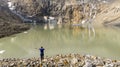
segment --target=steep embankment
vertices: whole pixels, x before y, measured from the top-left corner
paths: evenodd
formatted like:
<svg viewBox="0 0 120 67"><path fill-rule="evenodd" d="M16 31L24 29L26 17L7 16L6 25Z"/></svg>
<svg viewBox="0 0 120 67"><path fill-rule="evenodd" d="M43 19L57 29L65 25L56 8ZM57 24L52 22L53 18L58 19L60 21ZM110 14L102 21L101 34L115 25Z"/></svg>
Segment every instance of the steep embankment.
<svg viewBox="0 0 120 67"><path fill-rule="evenodd" d="M21 32L29 29L28 25L27 25L21 22L23 21L17 16L10 11L7 7L6 3L3 2L5 1L0 0L1 4L0 2L0 38L3 37L11 35L16 33L20 33Z"/></svg>
<svg viewBox="0 0 120 67"><path fill-rule="evenodd" d="M17 0L13 0L11 1L15 4L16 8L15 10L22 13L23 14L29 16L34 16L38 18L38 17L49 16L58 17L57 19L59 20L59 18L61 19L62 17L62 22L64 22L74 24L78 24L85 20L85 21L90 22L88 21L92 18L94 18L94 24L97 25L103 25L101 24L110 25L115 25L117 24L118 26L118 21L115 21L119 19L120 15L120 0L109 0L107 1L109 2L105 1L100 0L102 1L97 0L95 1L91 1L87 0L90 2L82 3L82 1L72 0L51 0L53 1L47 0L34 0L36 1L30 0L23 0L21 1Z"/></svg>
<svg viewBox="0 0 120 67"><path fill-rule="evenodd" d="M100 7L102 8L102 11L98 14L97 15L95 19L95 25L99 25L103 24L109 26L113 25L111 26L115 25L113 26L120 26L120 0L116 0L115 2L108 4L105 6Z"/></svg>
<svg viewBox="0 0 120 67"><path fill-rule="evenodd" d="M84 4L80 4L80 0L78 3L76 0L34 0L36 1L30 0L21 0L23 1L15 0L10 1L13 3L16 8L15 10L26 16L37 17L37 18L46 16L50 16L54 17L58 20L62 18L62 22L69 23L69 22L72 23L77 23L81 22L81 19L85 18L84 17L82 11L83 13L83 7L82 5ZM87 5L86 3L85 5Z"/></svg>

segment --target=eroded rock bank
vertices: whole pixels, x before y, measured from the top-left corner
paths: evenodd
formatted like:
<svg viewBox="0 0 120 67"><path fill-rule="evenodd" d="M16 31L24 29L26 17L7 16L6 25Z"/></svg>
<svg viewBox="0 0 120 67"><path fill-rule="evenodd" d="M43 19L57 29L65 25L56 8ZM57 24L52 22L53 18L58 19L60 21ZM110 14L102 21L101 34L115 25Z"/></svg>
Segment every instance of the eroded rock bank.
<svg viewBox="0 0 120 67"><path fill-rule="evenodd" d="M11 12L7 6L6 2L4 0L0 0L0 38L14 34L19 33L21 32L29 29L29 26L23 23L23 21L17 16Z"/></svg>

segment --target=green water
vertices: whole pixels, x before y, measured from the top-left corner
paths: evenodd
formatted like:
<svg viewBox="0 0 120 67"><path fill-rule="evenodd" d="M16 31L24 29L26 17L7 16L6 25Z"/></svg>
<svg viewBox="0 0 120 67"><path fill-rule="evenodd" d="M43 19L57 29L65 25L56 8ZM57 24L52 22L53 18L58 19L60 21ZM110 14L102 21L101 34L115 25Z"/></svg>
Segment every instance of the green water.
<svg viewBox="0 0 120 67"><path fill-rule="evenodd" d="M38 48L42 46L45 48L45 55L48 56L52 56L58 54L66 54L73 53L84 54L88 54L97 56L110 58L115 59L120 59L120 29L104 28L95 28L95 37L91 32L91 36L89 36L88 31L88 30L73 29L65 28L49 30L45 30L41 27L40 26L36 26L27 31L29 33L22 33L8 37L7 37L0 39L0 50L4 50L6 51L2 54L0 54L0 58L6 58L10 57L21 58L38 57L39 57L39 50L38 50L34 48Z"/></svg>

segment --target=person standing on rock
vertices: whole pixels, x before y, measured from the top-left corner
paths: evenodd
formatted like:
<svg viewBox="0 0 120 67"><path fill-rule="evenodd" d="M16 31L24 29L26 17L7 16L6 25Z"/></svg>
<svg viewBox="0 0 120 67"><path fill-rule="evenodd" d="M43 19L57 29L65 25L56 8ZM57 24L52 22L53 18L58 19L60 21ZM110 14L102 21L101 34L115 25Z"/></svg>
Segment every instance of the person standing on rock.
<svg viewBox="0 0 120 67"><path fill-rule="evenodd" d="M41 48L39 48L40 52L40 54L41 62L44 58L44 50L45 50L41 45Z"/></svg>

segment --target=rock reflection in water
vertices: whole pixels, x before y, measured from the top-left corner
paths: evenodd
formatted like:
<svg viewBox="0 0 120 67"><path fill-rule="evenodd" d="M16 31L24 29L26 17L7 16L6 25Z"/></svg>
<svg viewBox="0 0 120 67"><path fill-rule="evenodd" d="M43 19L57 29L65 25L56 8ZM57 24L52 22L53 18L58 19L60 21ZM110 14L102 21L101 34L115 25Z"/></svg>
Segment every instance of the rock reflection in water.
<svg viewBox="0 0 120 67"><path fill-rule="evenodd" d="M95 37L95 31L94 27L92 23L94 21L88 20L84 20L79 24L74 24L71 26L75 29L73 30L78 30L76 31L80 32L80 29L84 29L88 30L88 34L89 38L94 37ZM75 34L75 31L74 32Z"/></svg>
<svg viewBox="0 0 120 67"><path fill-rule="evenodd" d="M9 40L13 43L14 43L16 39L16 37L13 37Z"/></svg>
<svg viewBox="0 0 120 67"><path fill-rule="evenodd" d="M45 52L45 56L52 56L57 54L61 54L78 53L85 53L99 56L111 58L115 58L119 59L120 53L119 54L120 45L120 41L119 43L120 38L120 34L119 36L120 31L118 30L102 28L98 29L99 28L95 28L95 37L94 39L92 35L91 37L92 37L91 41L89 38L89 32L87 28L83 29L78 28L74 29L66 28L58 29L58 28L51 30L45 30L41 27L43 26L38 26L34 27L28 31L30 33L23 34L25 33L17 34L16 37L15 41L11 43L10 39L14 37L9 37L1 39L0 38L0 43L2 43L4 44L0 46L0 49L5 50L6 50L6 52L0 56L0 58L13 57L23 57L21 58L28 57L39 57L39 50L34 49L39 47L44 46L46 50ZM109 35L108 33L109 31Z"/></svg>
<svg viewBox="0 0 120 67"><path fill-rule="evenodd" d="M61 20L62 20L60 17L58 21L55 17L53 17L49 16L51 17L44 16L45 23L44 26L44 30L50 29L51 30L55 29L55 27L59 26L59 28L63 26L61 26L62 22Z"/></svg>
<svg viewBox="0 0 120 67"><path fill-rule="evenodd" d="M0 50L0 54L3 54L5 51L6 50Z"/></svg>

